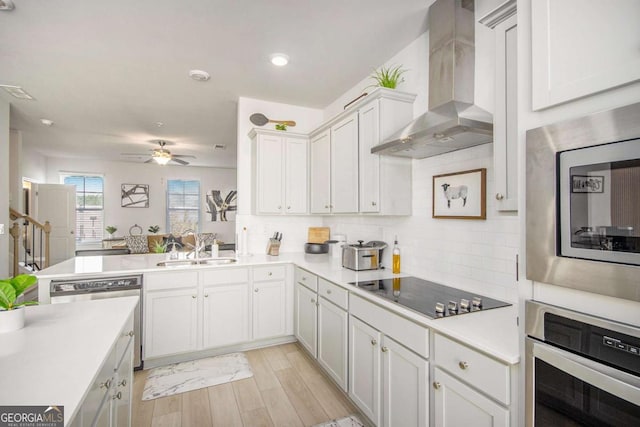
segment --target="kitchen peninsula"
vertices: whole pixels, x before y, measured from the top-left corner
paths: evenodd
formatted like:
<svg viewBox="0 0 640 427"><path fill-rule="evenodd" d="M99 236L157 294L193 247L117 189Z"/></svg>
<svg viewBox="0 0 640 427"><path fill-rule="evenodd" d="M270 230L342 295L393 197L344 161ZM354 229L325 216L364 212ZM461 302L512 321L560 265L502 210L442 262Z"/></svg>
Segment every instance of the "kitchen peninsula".
<svg viewBox="0 0 640 427"><path fill-rule="evenodd" d="M48 304L26 307L26 327L17 331L0 334L0 365L4 367L0 381L0 402L4 405L36 405L64 407L64 424L73 426L90 425L93 419L109 420L111 416L124 426L130 418L131 409L130 396L132 380L132 337L129 333L132 329L132 313L138 301L137 297L122 298L66 304Z"/></svg>

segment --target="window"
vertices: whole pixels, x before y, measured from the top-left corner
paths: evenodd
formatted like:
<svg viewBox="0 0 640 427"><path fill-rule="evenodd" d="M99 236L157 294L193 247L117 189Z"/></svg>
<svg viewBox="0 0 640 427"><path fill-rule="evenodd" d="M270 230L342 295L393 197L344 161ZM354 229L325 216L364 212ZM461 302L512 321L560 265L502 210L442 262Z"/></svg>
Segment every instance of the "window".
<svg viewBox="0 0 640 427"><path fill-rule="evenodd" d="M191 180L168 180L167 185L167 231L174 235L182 235L186 230L191 229L198 232L200 209L200 188L199 181Z"/></svg>
<svg viewBox="0 0 640 427"><path fill-rule="evenodd" d="M99 176L70 175L62 177L64 184L76 186L76 242L80 243L101 241L103 237L104 221L104 189L103 178Z"/></svg>

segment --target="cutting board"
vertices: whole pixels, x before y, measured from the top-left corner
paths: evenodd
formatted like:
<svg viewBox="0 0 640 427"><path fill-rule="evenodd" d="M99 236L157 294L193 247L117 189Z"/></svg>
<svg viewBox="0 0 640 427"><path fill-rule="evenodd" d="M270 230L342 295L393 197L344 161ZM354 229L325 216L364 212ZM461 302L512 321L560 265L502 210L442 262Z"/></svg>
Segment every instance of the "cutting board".
<svg viewBox="0 0 640 427"><path fill-rule="evenodd" d="M308 243L323 243L328 240L329 240L330 236L330 227L308 227Z"/></svg>

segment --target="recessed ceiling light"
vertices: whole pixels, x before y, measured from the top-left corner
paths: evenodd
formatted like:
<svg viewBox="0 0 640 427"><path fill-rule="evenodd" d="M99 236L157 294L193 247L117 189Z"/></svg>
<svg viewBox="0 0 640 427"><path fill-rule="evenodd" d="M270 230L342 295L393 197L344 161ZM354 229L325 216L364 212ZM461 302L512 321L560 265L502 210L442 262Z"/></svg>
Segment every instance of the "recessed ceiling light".
<svg viewBox="0 0 640 427"><path fill-rule="evenodd" d="M208 81L210 78L210 74L205 71L201 70L195 70L195 69L189 71L189 77L197 81Z"/></svg>
<svg viewBox="0 0 640 427"><path fill-rule="evenodd" d="M281 53L276 53L271 55L270 59L272 64L278 66L284 66L288 64L289 60L289 59L288 55Z"/></svg>
<svg viewBox="0 0 640 427"><path fill-rule="evenodd" d="M160 128L164 126L164 123L159 121L157 122L156 123L157 127Z"/></svg>
<svg viewBox="0 0 640 427"><path fill-rule="evenodd" d="M44 119L40 119L41 123L44 125L49 127L53 125L55 123L51 120L47 119L42 118Z"/></svg>
<svg viewBox="0 0 640 427"><path fill-rule="evenodd" d="M10 11L14 9L14 5L12 0L0 0L0 11Z"/></svg>
<svg viewBox="0 0 640 427"><path fill-rule="evenodd" d="M19 86L9 85L0 84L0 88L1 87L10 94L16 98L20 99L29 100L34 100L36 99L26 92L23 88Z"/></svg>

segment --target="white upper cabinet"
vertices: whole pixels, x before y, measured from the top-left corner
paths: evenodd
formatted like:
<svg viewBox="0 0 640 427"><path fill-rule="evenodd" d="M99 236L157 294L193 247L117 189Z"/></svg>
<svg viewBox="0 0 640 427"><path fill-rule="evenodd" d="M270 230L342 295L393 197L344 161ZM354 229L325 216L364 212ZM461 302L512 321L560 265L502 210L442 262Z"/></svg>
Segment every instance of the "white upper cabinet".
<svg viewBox="0 0 640 427"><path fill-rule="evenodd" d="M380 139L379 124L379 104L377 100L359 109L359 157L360 161L359 168L359 192L360 196L359 205L359 211L365 213L374 212L379 212L380 206L380 156L371 153L371 148L379 143Z"/></svg>
<svg viewBox="0 0 640 427"><path fill-rule="evenodd" d="M358 114L356 112L331 127L331 211L334 213L358 213Z"/></svg>
<svg viewBox="0 0 640 427"><path fill-rule="evenodd" d="M640 15L640 2L636 0L619 0L615 2L574 0L555 1L551 0L531 0L532 76L532 109L538 110L632 82L640 79L640 56L638 52L638 45L640 38L640 27L637 22Z"/></svg>
<svg viewBox="0 0 640 427"><path fill-rule="evenodd" d="M290 134L280 131L254 129L249 135L254 139L255 167L255 185L256 191L255 210L256 214L303 214L307 212L307 162L308 139L305 135Z"/></svg>
<svg viewBox="0 0 640 427"><path fill-rule="evenodd" d="M518 211L518 158L517 105L517 30L516 1L512 0L503 4L498 8L479 20L494 30L495 44L495 97L494 120L494 171L495 193L488 197L494 197L496 209L500 211Z"/></svg>
<svg viewBox="0 0 640 427"><path fill-rule="evenodd" d="M311 138L310 145L310 192L309 196L310 204L310 212L313 214L325 214L331 212L331 157L330 130L328 129Z"/></svg>

